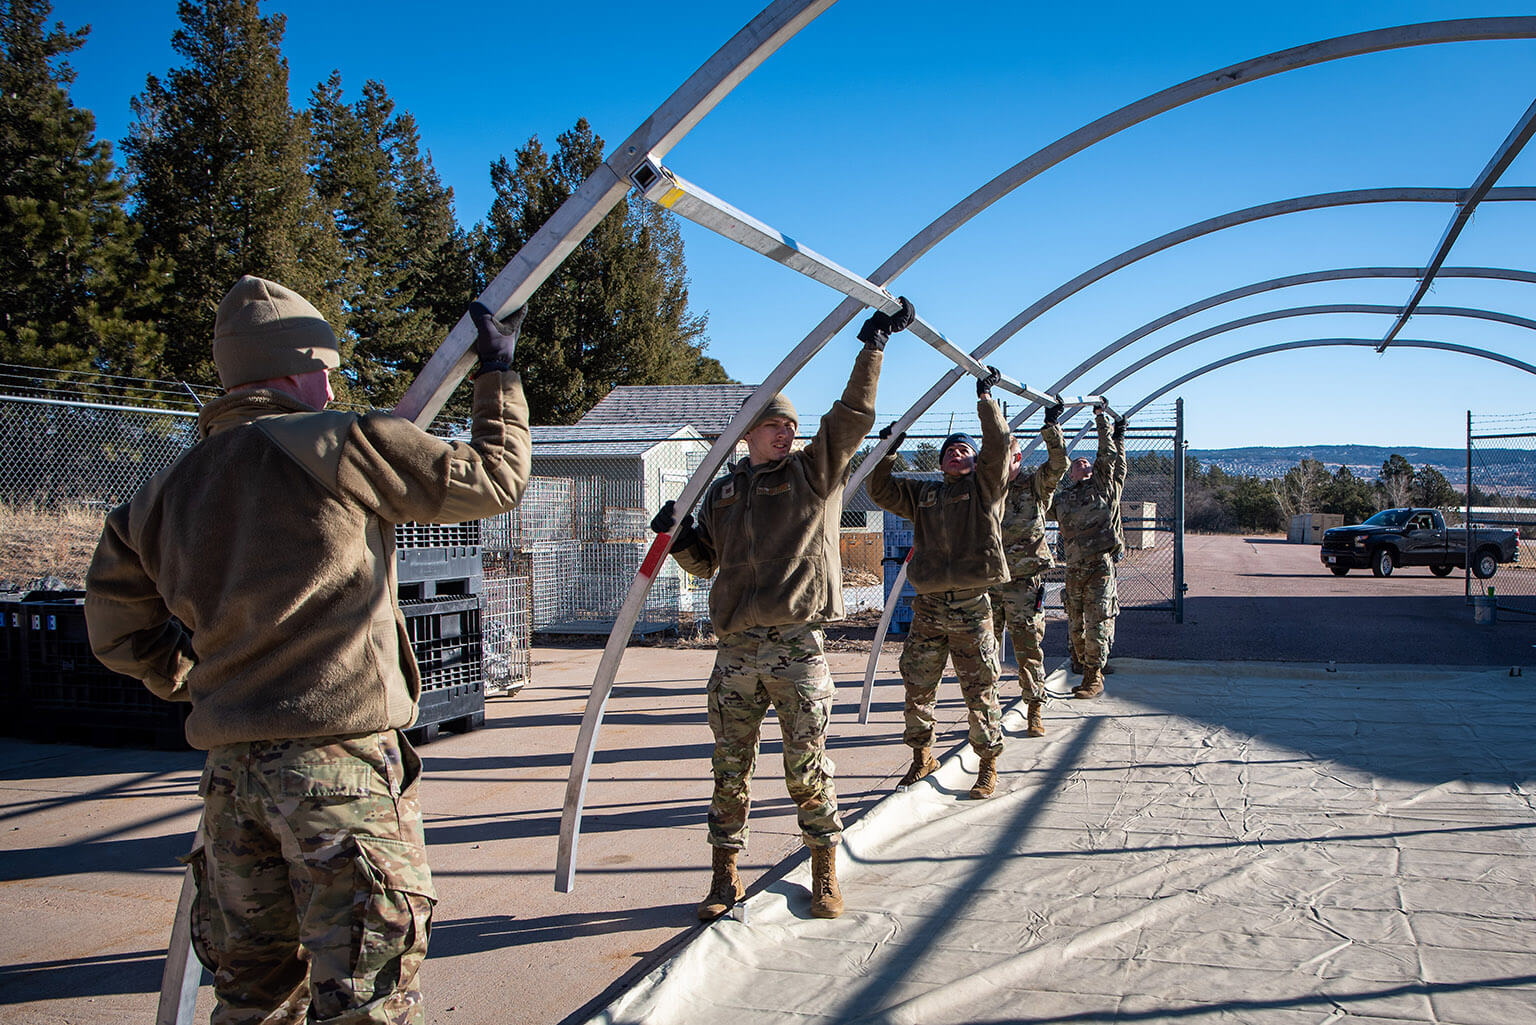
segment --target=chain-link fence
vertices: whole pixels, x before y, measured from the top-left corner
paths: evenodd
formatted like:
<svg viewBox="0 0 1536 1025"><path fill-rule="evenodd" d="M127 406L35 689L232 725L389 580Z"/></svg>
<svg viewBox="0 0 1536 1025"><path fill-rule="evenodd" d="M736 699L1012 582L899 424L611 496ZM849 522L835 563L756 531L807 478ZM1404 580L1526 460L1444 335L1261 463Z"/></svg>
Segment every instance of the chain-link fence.
<svg viewBox="0 0 1536 1025"><path fill-rule="evenodd" d="M155 473L168 466L197 440L197 407L218 392L189 388L176 382L142 381L0 365L0 521L5 527L0 542L0 578L21 589L83 586L84 574L106 511L127 499ZM485 554L484 588L481 594L482 655L488 693L511 691L529 679L531 575L514 573L505 553L530 548L521 540L509 540L506 531L522 529L515 513L486 524L496 546L461 537L462 527L413 527L405 547L462 546Z"/></svg>
<svg viewBox="0 0 1536 1025"><path fill-rule="evenodd" d="M1505 415L1475 415L1469 412L1467 435L1467 501L1461 513L1468 527L1468 565L1466 583L1468 597L1493 595L1493 607L1506 612L1536 614L1536 413Z"/></svg>
<svg viewBox="0 0 1536 1025"><path fill-rule="evenodd" d="M196 440L196 410L200 397L172 382L136 381L119 378L87 378L55 371L0 365L0 495L9 506L38 510L55 510L73 507L110 507L125 500L149 477L173 460Z"/></svg>

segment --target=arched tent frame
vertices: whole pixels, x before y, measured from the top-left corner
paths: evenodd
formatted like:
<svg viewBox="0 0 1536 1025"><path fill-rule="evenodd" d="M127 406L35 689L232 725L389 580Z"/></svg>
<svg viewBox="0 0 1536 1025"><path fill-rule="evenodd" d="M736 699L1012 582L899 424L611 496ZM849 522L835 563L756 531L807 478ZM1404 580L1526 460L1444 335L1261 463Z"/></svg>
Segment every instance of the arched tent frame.
<svg viewBox="0 0 1536 1025"><path fill-rule="evenodd" d="M1362 267L1320 270L1274 278L1228 290L1202 299L1147 322L1097 351L1064 375L1052 387L1052 391L1068 387L1087 372L1134 343L1181 320L1224 304L1266 292L1313 283L1356 279L1421 278L1426 272L1425 268L1407 267ZM1536 272L1509 268L1469 267L1440 268L1439 277L1501 280L1536 284ZM1031 404L1010 420L1010 427L1018 427L1040 407Z"/></svg>
<svg viewBox="0 0 1536 1025"><path fill-rule="evenodd" d="M1130 416L1180 386L1212 372L1242 361L1280 352L1311 348L1345 346L1374 348L1380 345L1380 339L1346 338L1330 338L1292 341L1260 347L1219 359L1180 376L1150 392L1126 410L1125 415ZM1504 354L1481 348L1439 341L1394 339L1394 347L1437 350L1458 353L1497 362L1531 374L1536 374L1536 366ZM1074 445L1086 432L1086 425L1073 439Z"/></svg>
<svg viewBox="0 0 1536 1025"><path fill-rule="evenodd" d="M1411 46L1494 39L1536 38L1536 17L1515 17L1443 21L1356 33L1277 52L1216 71L1146 97L1101 118L1043 148L966 197L906 243L867 280L882 288L948 235L1014 189L1082 149L1163 112L1245 82L1346 57ZM598 668L579 732L562 815L556 866L556 890L567 893L573 888L575 862L586 784L604 710L627 642L655 573L670 550L672 535L663 533L648 552L621 608ZM766 378L749 398L679 495L676 505L689 510L758 412L862 307L849 298L840 303ZM961 377L959 369L946 373L894 426L902 432ZM971 353L979 361L1024 325L1020 322ZM889 438L864 460L864 468L890 448ZM849 488L857 487L863 476L856 476Z"/></svg>

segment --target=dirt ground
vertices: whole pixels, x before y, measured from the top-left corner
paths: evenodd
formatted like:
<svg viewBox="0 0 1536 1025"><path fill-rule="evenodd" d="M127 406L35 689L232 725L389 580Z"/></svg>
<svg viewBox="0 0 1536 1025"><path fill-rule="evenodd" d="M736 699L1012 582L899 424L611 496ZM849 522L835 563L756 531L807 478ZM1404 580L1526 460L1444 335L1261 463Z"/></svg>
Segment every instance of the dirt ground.
<svg viewBox="0 0 1536 1025"><path fill-rule="evenodd" d="M83 587L85 573L101 533L104 516L101 510L82 509L42 510L18 507L0 503L0 589L73 589Z"/></svg>

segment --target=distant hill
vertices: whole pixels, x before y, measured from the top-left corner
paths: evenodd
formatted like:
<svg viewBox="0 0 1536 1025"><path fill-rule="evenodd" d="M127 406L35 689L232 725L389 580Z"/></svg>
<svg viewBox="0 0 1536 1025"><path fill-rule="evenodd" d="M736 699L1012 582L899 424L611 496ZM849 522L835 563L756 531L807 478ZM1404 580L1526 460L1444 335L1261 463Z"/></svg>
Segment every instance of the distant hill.
<svg viewBox="0 0 1536 1025"><path fill-rule="evenodd" d="M1429 465L1440 471L1455 486L1463 486L1466 477L1467 455L1465 448L1436 448L1412 446L1391 447L1342 444L1301 446L1264 446L1224 449L1190 449L1188 453L1204 466L1218 466L1226 472L1271 479L1282 476L1304 458L1316 459L1332 471L1345 464L1357 475L1372 481L1378 476L1383 463L1394 453L1400 454L1416 468ZM1505 468L1522 471L1527 478L1536 468L1536 454L1528 450L1480 448L1476 450L1477 466L1482 470Z"/></svg>

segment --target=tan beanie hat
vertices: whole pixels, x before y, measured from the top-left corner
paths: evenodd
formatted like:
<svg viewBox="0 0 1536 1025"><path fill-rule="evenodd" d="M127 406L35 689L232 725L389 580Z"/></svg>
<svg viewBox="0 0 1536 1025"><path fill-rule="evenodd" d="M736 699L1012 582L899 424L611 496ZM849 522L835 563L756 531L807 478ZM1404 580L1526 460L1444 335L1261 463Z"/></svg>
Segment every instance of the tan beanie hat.
<svg viewBox="0 0 1536 1025"><path fill-rule="evenodd" d="M340 366L335 333L318 310L299 294L278 283L249 275L242 277L219 303L214 330L213 355L222 386L227 390L255 381L286 377Z"/></svg>
<svg viewBox="0 0 1536 1025"><path fill-rule="evenodd" d="M794 422L797 428L799 423L798 414L789 399L782 393L777 393L759 413L748 430L754 429L768 419L775 417L784 417Z"/></svg>

